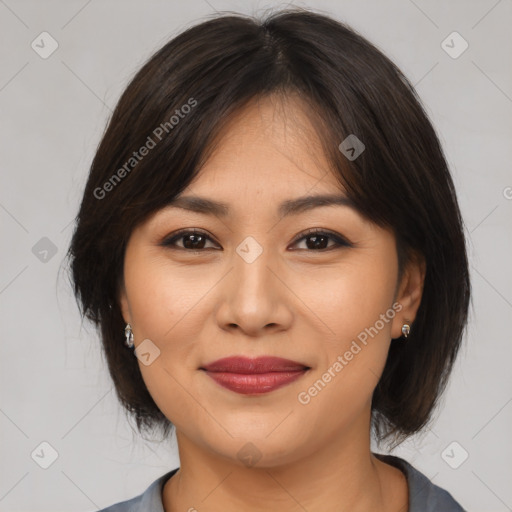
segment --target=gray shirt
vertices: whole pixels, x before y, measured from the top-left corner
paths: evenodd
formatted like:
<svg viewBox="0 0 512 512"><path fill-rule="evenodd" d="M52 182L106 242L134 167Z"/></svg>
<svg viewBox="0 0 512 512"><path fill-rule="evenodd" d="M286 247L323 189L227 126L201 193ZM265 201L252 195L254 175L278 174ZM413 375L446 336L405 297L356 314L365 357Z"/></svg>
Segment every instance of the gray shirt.
<svg viewBox="0 0 512 512"><path fill-rule="evenodd" d="M451 494L432 483L428 478L403 459L395 456L378 454L373 455L385 462L398 468L406 475L409 491L409 512L465 512L463 508L455 501ZM162 491L164 484L179 470L179 467L163 475L156 480L141 494L129 500L118 503L103 509L97 512L164 512L162 500Z"/></svg>

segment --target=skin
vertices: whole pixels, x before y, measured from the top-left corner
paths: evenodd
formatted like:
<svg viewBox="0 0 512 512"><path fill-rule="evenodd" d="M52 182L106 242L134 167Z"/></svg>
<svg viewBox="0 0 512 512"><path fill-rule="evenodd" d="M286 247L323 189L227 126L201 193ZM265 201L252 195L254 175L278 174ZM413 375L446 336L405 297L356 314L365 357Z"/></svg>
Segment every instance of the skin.
<svg viewBox="0 0 512 512"><path fill-rule="evenodd" d="M198 176L181 195L195 195L227 203L231 211L224 217L193 212L170 206L159 211L133 231L125 253L124 284L119 298L124 319L132 325L135 347L148 338L161 352L148 366L138 361L147 388L160 409L175 426L181 463L179 471L165 483L162 494L165 511L283 510L288 511L407 511L408 486L402 471L378 460L370 451L370 415L372 394L384 367L391 339L400 337L403 323L413 323L421 298L425 265L419 260L407 264L400 283L394 233L365 220L356 210L347 205L324 206L279 220L276 209L282 201L308 195L343 192L320 149L320 143L298 98L278 101L269 97L250 102L228 122L219 136L219 143ZM303 377L281 388L259 396L243 395L223 388L199 369L202 365L230 355L272 355L298 361L312 368ZM374 324L397 301L402 308L306 406L298 401L298 394L309 389L365 329ZM327 238L319 250L308 246L308 238L295 239L304 229L329 230L348 239L353 246L336 246L334 238ZM160 243L181 228L197 228L209 236L196 251L184 248L191 236L176 239L174 249ZM235 251L248 235L254 238L264 251L250 264ZM249 442L260 458L254 466L246 465L236 454Z"/></svg>

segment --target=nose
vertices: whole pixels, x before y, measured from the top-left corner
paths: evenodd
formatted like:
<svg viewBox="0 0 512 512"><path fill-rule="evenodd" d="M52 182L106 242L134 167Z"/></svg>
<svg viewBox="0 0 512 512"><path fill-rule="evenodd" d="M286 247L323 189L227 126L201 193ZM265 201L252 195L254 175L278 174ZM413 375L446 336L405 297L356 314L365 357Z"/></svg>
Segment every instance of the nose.
<svg viewBox="0 0 512 512"><path fill-rule="evenodd" d="M239 330L249 337L256 337L270 333L288 329L292 320L292 313L289 302L292 295L286 285L279 263L268 250L263 250L254 260L245 257L243 251L234 255L232 269L223 281L222 288L219 298L221 302L217 310L217 322L222 329L234 331Z"/></svg>

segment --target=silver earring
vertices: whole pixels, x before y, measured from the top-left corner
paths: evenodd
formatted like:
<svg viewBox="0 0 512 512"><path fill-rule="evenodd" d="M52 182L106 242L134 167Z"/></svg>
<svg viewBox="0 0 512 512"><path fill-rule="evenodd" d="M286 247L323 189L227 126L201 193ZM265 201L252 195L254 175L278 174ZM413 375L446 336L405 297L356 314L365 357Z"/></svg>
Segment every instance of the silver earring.
<svg viewBox="0 0 512 512"><path fill-rule="evenodd" d="M410 325L404 323L401 329L402 334L404 338L408 338L408 337L410 333Z"/></svg>
<svg viewBox="0 0 512 512"><path fill-rule="evenodd" d="M131 325L128 323L125 328L125 345L130 348L134 348L133 337L133 333L131 329Z"/></svg>

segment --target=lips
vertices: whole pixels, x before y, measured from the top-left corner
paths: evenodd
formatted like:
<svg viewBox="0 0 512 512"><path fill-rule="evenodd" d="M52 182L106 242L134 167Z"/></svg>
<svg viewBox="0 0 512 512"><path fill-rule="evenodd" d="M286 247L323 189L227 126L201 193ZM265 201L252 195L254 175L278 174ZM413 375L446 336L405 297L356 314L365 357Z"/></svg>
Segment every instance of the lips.
<svg viewBox="0 0 512 512"><path fill-rule="evenodd" d="M240 394L259 394L269 392L291 383L305 374L310 368L302 363L282 358L265 356L257 358L237 357L230 357L217 360L200 368L211 378L224 387Z"/></svg>

